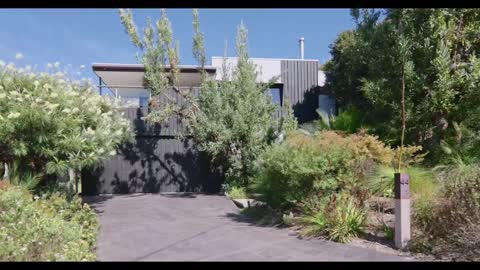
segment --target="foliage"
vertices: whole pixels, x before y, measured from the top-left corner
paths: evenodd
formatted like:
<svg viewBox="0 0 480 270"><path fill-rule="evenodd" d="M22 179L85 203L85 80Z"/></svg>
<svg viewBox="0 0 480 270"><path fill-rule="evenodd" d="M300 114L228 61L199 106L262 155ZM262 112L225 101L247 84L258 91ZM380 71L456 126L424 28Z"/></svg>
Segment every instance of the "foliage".
<svg viewBox="0 0 480 270"><path fill-rule="evenodd" d="M327 115L323 112L319 111L318 112L320 119L315 121L321 129L328 129L347 132L348 133L354 133L358 131L362 126L362 112L355 107L351 105L344 109L340 110L337 116L333 115Z"/></svg>
<svg viewBox="0 0 480 270"><path fill-rule="evenodd" d="M247 192L245 187L235 187L235 186L231 188L230 189L227 193L227 196L231 199L243 199L248 198Z"/></svg>
<svg viewBox="0 0 480 270"><path fill-rule="evenodd" d="M23 166L28 166L28 171L35 173L52 173L65 174L68 167L77 170L89 166L110 155L114 155L119 144L130 137L130 127L128 121L121 116L117 104L107 97L103 97L96 93L88 83L71 81L60 71L54 73L38 72L22 68L18 69L11 63L0 68L0 162L5 162L10 164L14 161Z"/></svg>
<svg viewBox="0 0 480 270"><path fill-rule="evenodd" d="M384 223L383 225L382 223L382 229L385 235L385 238L391 241L393 241L394 240L395 232L394 228L389 226Z"/></svg>
<svg viewBox="0 0 480 270"><path fill-rule="evenodd" d="M145 66L144 81L145 87L151 90L152 94L152 98L149 104L150 110L147 120L156 123L167 121L173 114L182 115L191 115L197 107L193 102L193 93L192 89L181 89L178 87L180 58L179 57L179 43L174 41L171 24L164 9L161 10L161 18L155 22L155 26L153 25L150 17L147 17L147 24L143 31L143 38L140 37L130 9L119 9L120 18L123 25L133 44L138 48L140 55L137 54L137 59ZM194 38L194 53L195 57L203 61L202 68L205 63L205 54L195 49L202 45L203 37L199 31L198 16L198 12L194 11L196 38ZM181 106L173 95L173 93L182 97L191 106Z"/></svg>
<svg viewBox="0 0 480 270"><path fill-rule="evenodd" d="M178 67L179 63L178 46L174 46L173 37L170 23L166 16L166 12L162 9L162 17L156 22L157 30L153 28L150 18L147 18L147 24L143 31L143 39L140 38L130 10L120 9L120 17L123 25L132 42L141 52L139 59L145 66L145 87L152 90L152 99L150 103L150 110L147 120L154 122L163 122L175 115L185 123L186 131L179 136L192 135L195 141L197 148L210 156L212 164L223 169L229 181L237 185L245 185L252 172L256 159L266 146L282 133L296 128L296 121L290 108L287 104L285 115L276 121L273 117L276 108L267 94L268 84L260 84L256 83L257 75L254 65L248 61L247 42L247 31L242 22L237 32L237 54L239 60L231 75L226 64L223 71L224 75L222 81L218 82L206 74L204 69L206 62L206 55L204 43L204 35L200 30L198 10L193 9L193 45L192 52L200 67L199 71L203 78L200 94L195 96L192 88L188 90L178 88ZM185 100L186 105L182 105L170 96L173 92Z"/></svg>
<svg viewBox="0 0 480 270"><path fill-rule="evenodd" d="M421 205L421 211L414 211L414 221L415 235L413 245L415 249L423 251L428 251L438 255L447 254L451 254L459 259L470 260L478 260L480 257L480 239L478 236L478 230L480 226L480 168L477 164L465 166L454 166L443 169L439 174L439 182L442 183L439 195L437 195L437 199L429 201Z"/></svg>
<svg viewBox="0 0 480 270"><path fill-rule="evenodd" d="M9 168L9 177L7 181L12 184L15 185L21 186L26 189L30 191L34 191L38 186L40 182L42 179L43 175L34 173L30 171L27 170L29 169L22 168L18 162L19 161L15 161L11 163L11 168Z"/></svg>
<svg viewBox="0 0 480 270"><path fill-rule="evenodd" d="M200 110L190 122L189 128L199 150L203 151L208 154L216 165L222 167L228 178L229 182L233 182L237 185L246 185L248 177L252 175L256 160L265 148L287 127L292 127L291 121L282 118L277 121L273 118L276 108L267 94L268 84L260 84L256 82L257 75L254 65L248 60L247 43L247 31L242 23L238 28L236 45L238 57L238 62L231 75L231 79L227 79L217 82L208 80L203 84L201 92L197 100ZM230 73L225 67L223 74Z"/></svg>
<svg viewBox="0 0 480 270"><path fill-rule="evenodd" d="M318 202L315 198L327 198L331 195L340 191L346 191L356 196L362 201L368 196L367 179L375 170L378 165L391 166L395 154L395 150L381 142L375 136L359 133L348 135L331 131L323 131L311 136L306 135L300 132L292 133L283 144L274 145L263 154L257 172L253 178L252 189L259 193L264 194L266 201L275 208L286 209L296 205L302 205L307 209L314 209ZM411 164L410 160L417 160L418 147L410 147L409 155L404 155L406 164Z"/></svg>
<svg viewBox="0 0 480 270"><path fill-rule="evenodd" d="M253 192L262 194L262 198L269 206L282 212L293 211L303 217L304 235L324 235L333 240L344 242L359 234L366 223L366 201L372 193L379 193L373 187L382 191L393 188L393 176L395 171L391 169L384 173L389 175L388 181L384 181L385 176L377 178L383 168L392 168L399 148L393 149L377 139L377 137L363 133L346 134L338 131L324 130L311 135L307 135L299 131L290 134L283 143L272 145L261 157L255 174L251 182L250 187ZM414 179L413 184L414 193L424 194L436 184L428 177L433 177L430 171L409 167ZM421 160L422 154L418 155L421 147L411 146L406 148L404 159L404 164L413 164ZM380 184L385 186L382 190Z"/></svg>
<svg viewBox="0 0 480 270"><path fill-rule="evenodd" d="M27 191L19 187L9 186L0 189L0 243L0 261L95 261L95 248L98 223L95 213L86 204L82 204L80 198L68 202L63 195L56 194L49 197L34 197Z"/></svg>
<svg viewBox="0 0 480 270"><path fill-rule="evenodd" d="M373 9L352 10L357 25L356 29L341 33L331 47L332 60L325 65L327 80L326 85L336 96L341 106L352 104L365 113L365 122L370 128L372 132L379 135L381 140L392 145L399 144L401 120L400 107L401 84L402 74L405 78L406 126L405 140L406 144L422 145L425 150L429 151L429 159L433 162L438 162L441 141L454 139L452 122L462 124L476 132L478 131L478 105L480 101L477 94L480 73L479 48L480 11L470 9L388 9L381 11Z"/></svg>
<svg viewBox="0 0 480 270"><path fill-rule="evenodd" d="M439 183L436 180L435 176L431 169L413 166L405 168L404 173L408 174L410 178L410 189L414 196L421 198L432 197L436 193L438 189L437 187ZM374 195L386 197L393 197L394 185L394 175L396 171L393 167L379 166L372 175L369 176L368 186Z"/></svg>
<svg viewBox="0 0 480 270"><path fill-rule="evenodd" d="M350 182L354 176L348 164L351 158L353 157L351 153L339 147L333 146L328 146L328 150L323 147L318 147L308 144L299 143L298 139L289 137L285 144L275 145L268 149L262 157L262 165L252 182L251 188L262 195L266 202L273 207L279 209L288 209L299 203L303 202L307 198L314 195L322 197L327 197ZM309 138L304 138L307 140L314 140Z"/></svg>
<svg viewBox="0 0 480 270"><path fill-rule="evenodd" d="M444 164L463 165L470 164L474 164L480 162L479 158L480 156L480 137L478 133L473 129L467 127L465 123L459 124L453 121L453 130L451 131L451 135L440 142L440 147L441 151L437 151L439 157L437 160Z"/></svg>
<svg viewBox="0 0 480 270"><path fill-rule="evenodd" d="M308 225L303 229L302 234L309 236L326 235L328 239L343 243L348 242L351 238L359 235L363 230L366 223L366 211L356 200L353 196L346 194L341 194L338 196L333 198L324 209L321 209L312 216L304 219L304 222Z"/></svg>

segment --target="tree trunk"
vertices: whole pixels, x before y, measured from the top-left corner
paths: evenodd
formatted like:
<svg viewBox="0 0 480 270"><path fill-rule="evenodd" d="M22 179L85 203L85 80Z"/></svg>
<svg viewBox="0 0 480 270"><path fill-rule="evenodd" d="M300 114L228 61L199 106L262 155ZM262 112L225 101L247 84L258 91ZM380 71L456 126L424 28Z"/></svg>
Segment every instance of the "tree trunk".
<svg viewBox="0 0 480 270"><path fill-rule="evenodd" d="M399 160L398 171L400 174L401 170L402 160L403 151L404 139L405 134L406 122L405 101L405 72L404 68L405 64L405 62L403 59L402 68L402 78L401 99L402 119L401 140L400 149Z"/></svg>

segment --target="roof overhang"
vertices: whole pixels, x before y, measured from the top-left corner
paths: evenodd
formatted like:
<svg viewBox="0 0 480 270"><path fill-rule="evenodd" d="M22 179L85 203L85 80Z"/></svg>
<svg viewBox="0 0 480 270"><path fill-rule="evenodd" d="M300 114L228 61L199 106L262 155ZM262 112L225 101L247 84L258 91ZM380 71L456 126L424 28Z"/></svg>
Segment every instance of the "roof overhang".
<svg viewBox="0 0 480 270"><path fill-rule="evenodd" d="M111 89L126 93L130 92L134 92L134 89L143 89L144 87L143 81L145 69L143 64L94 63L92 66L93 71L101 80L103 85ZM179 87L191 87L200 86L202 80L199 66L187 65L181 65L179 68ZM208 74L213 76L216 72L216 68L212 66L206 66L205 70ZM170 67L165 67L165 72L170 72Z"/></svg>
<svg viewBox="0 0 480 270"><path fill-rule="evenodd" d="M144 72L145 68L143 64L128 64L106 63L95 63L91 66L94 72L98 71L127 72ZM181 73L199 73L201 68L200 66L190 65L179 65L179 69ZM216 73L216 67L210 66L205 66L205 71L208 73ZM170 67L166 66L164 71L168 72L170 71Z"/></svg>

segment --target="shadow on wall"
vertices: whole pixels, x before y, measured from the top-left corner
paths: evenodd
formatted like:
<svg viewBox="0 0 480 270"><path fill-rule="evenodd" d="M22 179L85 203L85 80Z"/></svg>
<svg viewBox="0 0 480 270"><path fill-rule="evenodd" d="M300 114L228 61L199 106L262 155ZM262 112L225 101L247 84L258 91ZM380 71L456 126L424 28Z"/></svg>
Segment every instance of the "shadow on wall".
<svg viewBox="0 0 480 270"><path fill-rule="evenodd" d="M319 107L319 95L333 95L328 91L327 91L325 87L315 86L304 92L303 101L297 103L293 105L294 114L300 124L306 123L314 120L319 119L319 114L318 116L317 110Z"/></svg>
<svg viewBox="0 0 480 270"><path fill-rule="evenodd" d="M181 139L170 136L160 136L158 127L146 128L144 122L138 118L132 121L137 135L132 143L126 143L118 149L119 154L104 161L94 168L83 170L82 175L82 183L84 193L88 195L99 194L124 194L140 192L149 193L172 192L194 192L219 193L223 180L223 175L220 171L211 169L209 160L201 153L197 152L191 138Z"/></svg>

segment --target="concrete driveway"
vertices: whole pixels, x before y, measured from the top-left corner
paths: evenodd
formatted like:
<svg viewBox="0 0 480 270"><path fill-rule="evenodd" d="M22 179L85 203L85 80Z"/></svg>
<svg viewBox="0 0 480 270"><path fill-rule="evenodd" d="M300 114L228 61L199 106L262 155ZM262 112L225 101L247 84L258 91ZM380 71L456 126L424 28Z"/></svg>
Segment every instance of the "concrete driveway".
<svg viewBox="0 0 480 270"><path fill-rule="evenodd" d="M100 196L84 198L99 212L101 227L98 242L97 258L101 261L400 261L404 258L382 253L376 251L323 240L299 240L291 230L268 227L260 227L247 222L240 214L239 209L229 200L223 196L209 195L172 195L136 194L134 195Z"/></svg>

